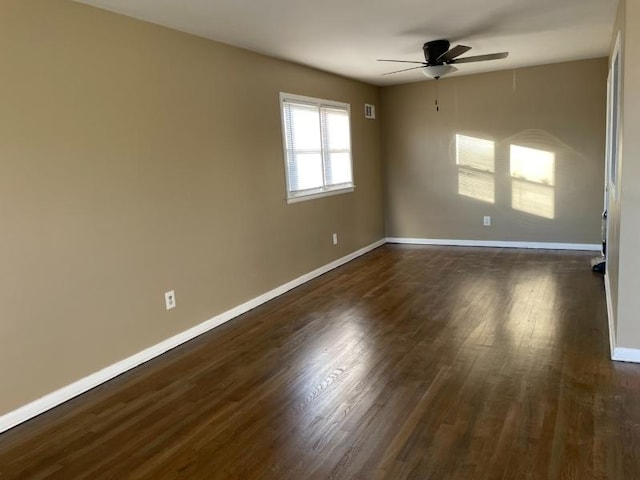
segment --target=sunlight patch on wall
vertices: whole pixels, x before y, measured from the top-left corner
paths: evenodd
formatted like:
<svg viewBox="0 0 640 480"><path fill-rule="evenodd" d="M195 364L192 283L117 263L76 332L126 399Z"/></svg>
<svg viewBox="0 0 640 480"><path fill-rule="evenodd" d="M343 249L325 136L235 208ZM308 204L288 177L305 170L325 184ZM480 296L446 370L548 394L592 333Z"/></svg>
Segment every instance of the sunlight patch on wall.
<svg viewBox="0 0 640 480"><path fill-rule="evenodd" d="M511 144L510 149L510 167L512 198L512 209L549 219L555 218L555 153Z"/></svg>
<svg viewBox="0 0 640 480"><path fill-rule="evenodd" d="M456 161L458 169L458 194L489 203L495 203L495 145L494 141L464 135L456 134Z"/></svg>

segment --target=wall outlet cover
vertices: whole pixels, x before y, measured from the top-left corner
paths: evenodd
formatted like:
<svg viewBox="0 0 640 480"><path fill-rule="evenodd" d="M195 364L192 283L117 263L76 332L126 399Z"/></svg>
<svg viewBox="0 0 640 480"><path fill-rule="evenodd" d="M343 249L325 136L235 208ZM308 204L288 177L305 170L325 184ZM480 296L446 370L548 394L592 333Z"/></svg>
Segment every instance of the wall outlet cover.
<svg viewBox="0 0 640 480"><path fill-rule="evenodd" d="M171 291L165 292L165 305L167 310L170 310L176 307L176 301L175 292L176 291L172 290Z"/></svg>

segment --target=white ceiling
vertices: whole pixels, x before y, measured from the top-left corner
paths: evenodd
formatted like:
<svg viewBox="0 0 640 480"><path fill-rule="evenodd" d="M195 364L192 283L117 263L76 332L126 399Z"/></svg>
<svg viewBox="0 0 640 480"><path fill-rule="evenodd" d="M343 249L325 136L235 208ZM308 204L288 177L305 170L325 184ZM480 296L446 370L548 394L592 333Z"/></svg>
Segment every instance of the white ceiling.
<svg viewBox="0 0 640 480"><path fill-rule="evenodd" d="M474 47L466 56L505 51L511 52L508 59L460 65L458 75L603 56L607 56L618 0L290 0L76 0L84 3L275 57L288 60L378 85L396 84L426 79L419 70L387 76L381 74L411 65L377 62L379 58L423 61L422 44L427 41L443 38Z"/></svg>

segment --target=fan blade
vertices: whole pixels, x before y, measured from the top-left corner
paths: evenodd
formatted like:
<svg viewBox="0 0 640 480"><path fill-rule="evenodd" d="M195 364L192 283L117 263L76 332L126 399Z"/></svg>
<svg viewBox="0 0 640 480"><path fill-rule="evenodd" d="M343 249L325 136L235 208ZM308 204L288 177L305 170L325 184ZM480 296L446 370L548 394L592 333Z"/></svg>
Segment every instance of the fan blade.
<svg viewBox="0 0 640 480"><path fill-rule="evenodd" d="M508 56L508 52L503 52L499 53L489 54L454 59L446 63L452 64L456 64L476 62L491 60L503 59Z"/></svg>
<svg viewBox="0 0 640 480"><path fill-rule="evenodd" d="M449 62L455 58L465 53L472 48L467 46L461 45L457 45L444 53L437 58L437 62Z"/></svg>
<svg viewBox="0 0 640 480"><path fill-rule="evenodd" d="M381 75L389 75L393 74L417 69L424 68L424 66L419 66L417 67L413 67L396 71L385 73Z"/></svg>
<svg viewBox="0 0 640 480"><path fill-rule="evenodd" d="M410 63L426 65L426 62L416 61L395 60L386 59L379 59L376 61L385 62L389 62L406 63Z"/></svg>

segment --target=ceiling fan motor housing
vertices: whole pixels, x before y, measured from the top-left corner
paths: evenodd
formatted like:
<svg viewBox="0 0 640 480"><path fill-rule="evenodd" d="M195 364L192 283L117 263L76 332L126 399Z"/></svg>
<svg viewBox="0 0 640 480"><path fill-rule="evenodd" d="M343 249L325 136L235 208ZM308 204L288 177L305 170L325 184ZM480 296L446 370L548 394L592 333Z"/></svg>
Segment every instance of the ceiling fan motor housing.
<svg viewBox="0 0 640 480"><path fill-rule="evenodd" d="M442 62L438 62L438 58L442 55L449 50L450 42L446 40L433 40L435 41L426 42L423 46L423 50L426 62L431 65L436 65L444 63Z"/></svg>

